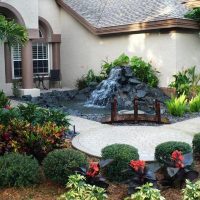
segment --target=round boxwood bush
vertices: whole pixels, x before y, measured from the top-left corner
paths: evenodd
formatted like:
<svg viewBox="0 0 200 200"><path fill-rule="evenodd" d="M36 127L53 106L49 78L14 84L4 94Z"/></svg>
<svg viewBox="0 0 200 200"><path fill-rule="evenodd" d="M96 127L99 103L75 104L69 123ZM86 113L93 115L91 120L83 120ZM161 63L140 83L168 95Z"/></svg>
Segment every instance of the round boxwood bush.
<svg viewBox="0 0 200 200"><path fill-rule="evenodd" d="M111 164L106 167L105 168L104 173L106 177L112 181L121 181L126 179L131 174L125 173L123 173L123 170L127 169L128 167L129 162L132 160L138 160L139 158L138 150L134 147L129 145L123 144L115 144L107 146L103 149L102 150L102 159L112 159L114 160Z"/></svg>
<svg viewBox="0 0 200 200"><path fill-rule="evenodd" d="M171 159L171 154L176 150L181 151L183 155L184 154L191 152L192 150L191 146L187 143L183 142L174 141L170 141L168 142L162 143L157 146L155 150L155 158L158 162L163 163L162 159L164 159L166 161L170 161Z"/></svg>
<svg viewBox="0 0 200 200"><path fill-rule="evenodd" d="M39 172L39 165L37 160L31 156L23 155L22 155L18 153L11 153L7 154L4 154L4 156L0 156L0 186L3 187L8 187L12 186L19 187L29 186L35 184L39 182L40 173Z"/></svg>
<svg viewBox="0 0 200 200"><path fill-rule="evenodd" d="M199 133L195 135L193 139L193 143L192 141L193 145L193 151L195 156L200 156L200 133Z"/></svg>
<svg viewBox="0 0 200 200"><path fill-rule="evenodd" d="M64 185L67 183L68 177L74 173L75 168L83 166L87 164L87 160L85 155L82 153L76 150L70 149L62 149L58 150L55 150L49 153L45 159L43 161L43 166L44 172L47 178L56 183L62 184Z"/></svg>

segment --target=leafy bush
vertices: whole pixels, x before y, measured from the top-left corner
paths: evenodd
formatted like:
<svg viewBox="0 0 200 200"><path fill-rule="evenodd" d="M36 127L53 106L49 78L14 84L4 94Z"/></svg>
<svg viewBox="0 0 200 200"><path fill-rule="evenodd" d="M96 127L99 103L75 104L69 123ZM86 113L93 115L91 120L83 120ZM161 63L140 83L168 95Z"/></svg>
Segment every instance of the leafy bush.
<svg viewBox="0 0 200 200"><path fill-rule="evenodd" d="M58 198L58 200L82 200L86 199L91 200L106 200L107 198L106 191L102 188L96 186L92 186L88 184L85 183L85 177L77 174L75 175L73 175L69 176L69 179L67 185L67 189L69 189L69 191L65 193Z"/></svg>
<svg viewBox="0 0 200 200"><path fill-rule="evenodd" d="M131 58L130 64L133 71L133 72L138 79L143 82L148 84L149 86L153 87L157 87L159 82L159 80L157 76L158 72L154 70L151 64L146 62L142 60L142 58L134 56L134 57Z"/></svg>
<svg viewBox="0 0 200 200"><path fill-rule="evenodd" d="M130 160L137 160L139 159L138 150L134 147L129 145L123 144L114 144L108 146L103 149L102 150L102 158L106 160L107 159L113 159L113 161L109 166L105 167L104 172L106 177L114 181L121 181L127 179L130 174L128 173L125 174L121 172L126 169L127 169L128 163L129 165Z"/></svg>
<svg viewBox="0 0 200 200"><path fill-rule="evenodd" d="M183 200L199 200L200 194L200 181L198 181L195 183L189 182L191 181L186 180L186 185L185 189L181 190L183 191L183 196L184 194Z"/></svg>
<svg viewBox="0 0 200 200"><path fill-rule="evenodd" d="M32 104L29 104L25 105L19 105L16 111L19 113L19 117L23 120L27 121L32 124L35 125L35 124L39 124L41 125L48 122L52 122L56 124L58 126L64 126L68 127L70 125L69 120L66 115L66 114L60 111L53 109L47 109L36 106L38 105Z"/></svg>
<svg viewBox="0 0 200 200"><path fill-rule="evenodd" d="M176 92L178 96L182 96L180 95L185 94L186 96L190 96L194 94L191 94L197 91L195 90L199 88L197 87L200 80L200 74L197 74L196 71L196 66L194 66L187 69L177 73L178 74L172 76L176 79L169 85L169 86L176 89Z"/></svg>
<svg viewBox="0 0 200 200"><path fill-rule="evenodd" d="M157 77L158 72L157 71L153 69L152 65L149 63L147 63L140 58L135 56L131 58L124 54L122 54L112 62L104 61L102 65L102 69L101 70L100 75L95 75L93 71L89 70L87 75L77 80L77 82L76 86L80 89L82 89L88 86L91 82L95 82L98 83L106 79L109 75L112 68L118 66L124 67L125 66L131 66L133 72L138 79L146 83L150 86L153 87L157 87L159 82L159 80Z"/></svg>
<svg viewBox="0 0 200 200"><path fill-rule="evenodd" d="M89 86L90 86L90 85L92 82L99 83L104 79L102 76L95 75L94 71L91 69L90 69L87 74L86 76L82 76L81 78L77 80L76 85L79 90L81 90Z"/></svg>
<svg viewBox="0 0 200 200"><path fill-rule="evenodd" d="M75 169L84 165L86 165L87 161L86 160L86 156L82 153L78 151L71 149L65 149L61 150L55 150L49 153L45 159L44 158L43 164L44 172L47 178L48 178L54 182L62 184L65 184L67 181L69 176L73 174Z"/></svg>
<svg viewBox="0 0 200 200"><path fill-rule="evenodd" d="M189 11L189 12L185 14L185 17L191 19L198 21L200 21L200 8L195 8Z"/></svg>
<svg viewBox="0 0 200 200"><path fill-rule="evenodd" d="M196 134L195 135L192 142L193 146L193 149L194 155L199 156L200 154L200 133Z"/></svg>
<svg viewBox="0 0 200 200"><path fill-rule="evenodd" d="M168 112L172 115L181 117L182 116L184 115L187 110L187 100L185 95L184 94L179 97L173 97L169 100L165 102L165 103L167 107Z"/></svg>
<svg viewBox="0 0 200 200"><path fill-rule="evenodd" d="M165 142L158 145L155 150L155 158L159 163L163 163L164 164L163 160L167 161L165 162L170 162L171 160L171 154L175 151L177 150L183 152L181 153L186 154L192 152L192 149L190 145L184 142L170 141L169 142Z"/></svg>
<svg viewBox="0 0 200 200"><path fill-rule="evenodd" d="M0 110L1 108L5 108L5 107L10 105L10 102L8 98L4 93L2 89L0 92Z"/></svg>
<svg viewBox="0 0 200 200"><path fill-rule="evenodd" d="M148 183L144 185L143 186L138 188L139 190L139 191L129 197L128 197L123 200L165 200L165 198L161 196L161 194L159 190L151 187L154 185L152 183Z"/></svg>
<svg viewBox="0 0 200 200"><path fill-rule="evenodd" d="M0 156L0 186L5 187L15 186L18 187L28 186L39 182L39 165L37 161L30 156L23 155L16 153L12 153L10 154L5 154L4 156Z"/></svg>
<svg viewBox="0 0 200 200"><path fill-rule="evenodd" d="M55 149L62 147L64 144L63 136L66 129L66 128L61 126L59 127L55 124L51 122L45 123L43 125L39 125L39 124L34 126L29 123L26 121L15 119L14 119L10 121L9 126L0 125L0 153L1 155L7 152L16 152L25 153L33 155L40 161L44 160L43 159L47 154L49 152Z"/></svg>
<svg viewBox="0 0 200 200"><path fill-rule="evenodd" d="M190 100L189 103L189 107L191 112L200 112L200 94Z"/></svg>

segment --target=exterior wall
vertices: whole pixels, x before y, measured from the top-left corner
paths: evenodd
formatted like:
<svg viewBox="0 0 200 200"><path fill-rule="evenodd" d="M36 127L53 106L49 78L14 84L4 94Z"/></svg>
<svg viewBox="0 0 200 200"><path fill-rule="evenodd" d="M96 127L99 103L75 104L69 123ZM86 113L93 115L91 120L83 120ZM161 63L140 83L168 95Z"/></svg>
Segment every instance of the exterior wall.
<svg viewBox="0 0 200 200"><path fill-rule="evenodd" d="M0 2L3 2L8 4L12 6L18 10L18 11L22 16L25 22L26 28L31 29L38 29L38 0L1 0Z"/></svg>
<svg viewBox="0 0 200 200"><path fill-rule="evenodd" d="M6 84L5 75L5 62L3 54L4 56L4 46L2 45L0 45L0 90L2 90L3 88L4 92L6 92L7 95L11 95L12 93L12 85L10 84Z"/></svg>
<svg viewBox="0 0 200 200"><path fill-rule="evenodd" d="M59 34L61 33L60 18L60 8L57 4L55 0L39 0L39 16L42 17L48 21L51 26L53 30L54 34Z"/></svg>
<svg viewBox="0 0 200 200"><path fill-rule="evenodd" d="M61 10L62 41L61 46L61 66L63 82L63 86L74 87L76 80L86 73L91 68L97 72L99 72L101 68L101 64L104 59L105 61L107 57L110 62L121 54L125 53L131 56L135 55L141 57L147 61L151 61L153 65L160 71L160 86L166 86L170 83L172 76L176 71L176 33L172 32L162 33L157 32L151 33L126 34L120 35L115 35L99 37L93 35L88 31L74 19L63 10Z"/></svg>
<svg viewBox="0 0 200 200"><path fill-rule="evenodd" d="M192 66L196 65L198 71L200 72L200 37L199 32L180 32L176 34L177 40L177 45L176 49L177 53L177 63L176 63L178 71L188 68Z"/></svg>

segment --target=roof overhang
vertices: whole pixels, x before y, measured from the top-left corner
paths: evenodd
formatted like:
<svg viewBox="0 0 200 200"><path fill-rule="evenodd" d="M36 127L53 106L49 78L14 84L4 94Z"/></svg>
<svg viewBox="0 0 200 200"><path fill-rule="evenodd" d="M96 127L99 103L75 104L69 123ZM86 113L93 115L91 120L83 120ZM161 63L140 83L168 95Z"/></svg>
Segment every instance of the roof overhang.
<svg viewBox="0 0 200 200"><path fill-rule="evenodd" d="M147 22L130 24L129 25L115 26L110 27L96 28L76 12L69 6L66 4L61 0L56 0L56 1L64 10L78 21L85 27L95 35L103 35L120 33L137 32L143 32L149 30L157 30L162 29L179 28L190 29L199 30L200 28L200 24L195 21L188 19L171 19L156 21Z"/></svg>

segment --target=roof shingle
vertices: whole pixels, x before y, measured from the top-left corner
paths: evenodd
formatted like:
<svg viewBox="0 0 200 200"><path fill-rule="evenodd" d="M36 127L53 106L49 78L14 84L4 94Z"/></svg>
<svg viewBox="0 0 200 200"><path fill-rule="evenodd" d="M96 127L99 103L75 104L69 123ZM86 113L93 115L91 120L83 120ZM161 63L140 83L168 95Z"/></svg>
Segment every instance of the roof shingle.
<svg viewBox="0 0 200 200"><path fill-rule="evenodd" d="M184 15L188 10L185 5L181 4L183 0L62 0L63 2L83 18L88 22L95 28L101 28L132 24L137 23L156 21L171 19L184 19Z"/></svg>

